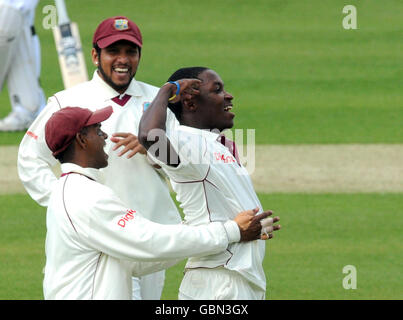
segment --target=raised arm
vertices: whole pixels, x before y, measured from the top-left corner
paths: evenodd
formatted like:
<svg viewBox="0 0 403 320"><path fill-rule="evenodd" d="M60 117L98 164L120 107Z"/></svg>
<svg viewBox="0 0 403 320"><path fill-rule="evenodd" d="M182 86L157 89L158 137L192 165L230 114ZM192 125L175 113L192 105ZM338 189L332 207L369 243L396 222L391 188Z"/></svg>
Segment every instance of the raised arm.
<svg viewBox="0 0 403 320"><path fill-rule="evenodd" d="M156 143L158 143L158 151L154 156L159 160L169 165L177 167L180 162L180 160L174 148L166 135L166 122L168 101L174 103L184 99L188 99L195 95L197 95L199 92L196 88L201 81L197 79L184 79L176 81L174 83L170 82L163 85L150 105L143 115L140 122L139 129L139 142L148 150Z"/></svg>

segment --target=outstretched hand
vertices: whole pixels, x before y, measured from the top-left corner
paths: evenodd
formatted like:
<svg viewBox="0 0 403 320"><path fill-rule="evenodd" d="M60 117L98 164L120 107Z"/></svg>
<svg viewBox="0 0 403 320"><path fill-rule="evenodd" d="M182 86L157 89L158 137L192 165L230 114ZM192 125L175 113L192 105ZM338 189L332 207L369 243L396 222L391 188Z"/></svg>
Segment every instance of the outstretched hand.
<svg viewBox="0 0 403 320"><path fill-rule="evenodd" d="M271 211L266 211L260 214L256 215L260 208L255 208L255 209L242 212L237 215L234 220L238 225L240 229L241 237L241 241L250 241L259 239L263 240L267 240L273 238L273 232L278 230L282 227L279 225L273 225L281 219L278 216L273 218L268 218L274 213Z"/></svg>

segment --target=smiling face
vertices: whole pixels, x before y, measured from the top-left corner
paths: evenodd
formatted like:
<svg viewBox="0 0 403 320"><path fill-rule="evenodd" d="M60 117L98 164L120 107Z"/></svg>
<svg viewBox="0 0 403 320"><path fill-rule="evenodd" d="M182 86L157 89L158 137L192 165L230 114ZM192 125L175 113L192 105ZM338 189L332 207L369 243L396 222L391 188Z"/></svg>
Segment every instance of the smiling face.
<svg viewBox="0 0 403 320"><path fill-rule="evenodd" d="M88 161L88 167L94 168L98 169L106 167L108 164L108 156L105 152L104 148L106 144L105 140L106 140L108 136L105 132L101 130L101 125L102 124L99 123L86 127L86 135L85 133L87 143L86 154Z"/></svg>
<svg viewBox="0 0 403 320"><path fill-rule="evenodd" d="M124 93L136 73L140 59L140 53L139 49L135 44L125 40L120 40L103 49L98 53L94 48L92 51L93 62L98 66L98 72L101 78L113 88L120 93Z"/></svg>
<svg viewBox="0 0 403 320"><path fill-rule="evenodd" d="M221 131L234 127L233 119L236 115L234 113L230 112L233 106L232 103L233 96L224 90L224 83L218 74L212 70L208 69L199 74L198 78L202 81L199 88L200 92L200 96L196 97L194 102L196 109L193 116L200 125L199 127L203 129L217 129Z"/></svg>

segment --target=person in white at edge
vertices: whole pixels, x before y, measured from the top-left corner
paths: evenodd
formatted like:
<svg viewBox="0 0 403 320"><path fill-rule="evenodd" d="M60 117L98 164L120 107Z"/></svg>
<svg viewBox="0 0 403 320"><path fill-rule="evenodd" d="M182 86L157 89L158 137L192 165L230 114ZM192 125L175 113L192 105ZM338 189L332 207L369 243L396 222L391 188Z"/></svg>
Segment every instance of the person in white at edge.
<svg viewBox="0 0 403 320"><path fill-rule="evenodd" d="M39 79L41 68L40 43L34 27L35 11L38 1L36 0L0 0L0 90L7 84L12 111L4 119L0 119L0 131L19 131L26 130L46 104L46 100L44 92L39 83Z"/></svg>
<svg viewBox="0 0 403 320"><path fill-rule="evenodd" d="M47 231L45 248L46 254L46 262L43 286L45 299L130 299L132 295L132 275L141 275L173 265L185 257L196 255L212 254L225 250L230 242L247 241L262 238L261 233L262 226L260 220L268 216L269 212L255 217L256 210L251 210L240 213L235 219L199 227L190 227L182 224L174 225L164 225L155 223L145 219L136 207L127 207L111 189L97 182L99 169L108 166L108 156L104 150L107 134L101 130L101 122L107 119L114 112L111 106L93 112L88 109L76 107L66 107L54 113L47 122L45 129L45 140L54 157L61 161L62 175L54 187L49 200L46 223Z"/></svg>
<svg viewBox="0 0 403 320"><path fill-rule="evenodd" d="M107 141L106 151L109 156L109 165L103 172L102 181L108 186L128 205L136 208L152 221L164 224L178 224L181 219L176 207L170 196L168 187L163 177L147 161L144 149L137 141L138 124L144 110L158 92L158 88L134 79L141 55L142 37L139 29L135 23L124 17L112 17L101 22L94 33L92 54L93 62L98 68L94 73L93 79L66 90L57 93L49 98L47 105L28 130L20 145L18 157L18 170L20 179L30 196L42 206L47 206L50 194L56 179L51 169L56 163L44 140L44 129L47 119L56 111L67 106L79 106L94 109L111 105L115 111L104 124L105 131L111 135L118 133ZM160 299L166 272L161 271L141 278L133 278L133 299ZM178 124L172 113L167 120L167 128L173 128ZM134 138L134 144L126 145L128 138ZM128 149L134 147L133 153Z"/></svg>
<svg viewBox="0 0 403 320"><path fill-rule="evenodd" d="M232 96L224 90L223 82L217 73L212 70L202 67L181 68L169 78L169 82L163 86L141 119L139 133L139 140L148 150L149 156L167 172L185 215L185 222L189 225L203 225L216 221L225 221L234 217L236 213L248 207L258 207L262 212L262 206L255 192L248 171L239 163L235 145L231 142L223 143L224 136L208 131L215 129L220 132L233 126ZM219 253L208 256L190 258L186 265L185 273L179 292L179 299L264 299L266 288L265 275L262 264L265 253L265 242L257 240L246 243L235 243ZM181 125L177 131L165 134L165 123L167 106L173 110ZM270 234L281 227L272 223L279 221L279 217L269 218L264 230ZM154 134L159 135L159 141L154 145ZM158 157L154 151L160 149ZM165 149L170 152L160 152Z"/></svg>

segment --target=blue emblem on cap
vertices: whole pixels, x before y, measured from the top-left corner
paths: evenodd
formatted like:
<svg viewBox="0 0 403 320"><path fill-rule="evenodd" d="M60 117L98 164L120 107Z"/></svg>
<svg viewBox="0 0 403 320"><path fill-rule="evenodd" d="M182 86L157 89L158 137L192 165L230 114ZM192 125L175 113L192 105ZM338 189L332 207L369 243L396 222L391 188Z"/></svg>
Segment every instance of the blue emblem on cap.
<svg viewBox="0 0 403 320"><path fill-rule="evenodd" d="M120 31L127 30L129 28L128 24L128 20L126 19L116 19L115 22L114 26L115 28L116 29Z"/></svg>

